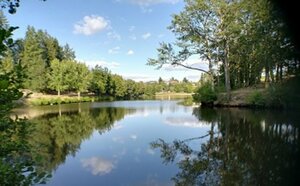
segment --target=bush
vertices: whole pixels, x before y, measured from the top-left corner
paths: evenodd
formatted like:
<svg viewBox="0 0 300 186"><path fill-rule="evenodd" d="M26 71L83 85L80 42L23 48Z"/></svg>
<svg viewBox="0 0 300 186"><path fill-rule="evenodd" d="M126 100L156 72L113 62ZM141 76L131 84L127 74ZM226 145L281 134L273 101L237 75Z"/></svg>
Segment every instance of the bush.
<svg viewBox="0 0 300 186"><path fill-rule="evenodd" d="M45 98L46 99L42 98L41 101L41 105L48 105L49 104L49 100Z"/></svg>
<svg viewBox="0 0 300 186"><path fill-rule="evenodd" d="M207 83L202 86L198 88L193 96L193 98L195 101L196 102L201 102L202 105L212 105L214 101L218 100L217 99L217 95L216 91L212 88L211 84Z"/></svg>
<svg viewBox="0 0 300 186"><path fill-rule="evenodd" d="M260 92L259 91L255 91L253 92L248 96L247 101L250 104L254 106L261 107L262 107L266 106L266 99L264 95Z"/></svg>
<svg viewBox="0 0 300 186"><path fill-rule="evenodd" d="M300 85L299 87L300 82L300 78L299 76L297 77L293 77L289 79L287 79L283 82L269 87L268 90L268 94L266 97L268 106L272 107L281 108L300 108L300 93L299 95L300 89Z"/></svg>

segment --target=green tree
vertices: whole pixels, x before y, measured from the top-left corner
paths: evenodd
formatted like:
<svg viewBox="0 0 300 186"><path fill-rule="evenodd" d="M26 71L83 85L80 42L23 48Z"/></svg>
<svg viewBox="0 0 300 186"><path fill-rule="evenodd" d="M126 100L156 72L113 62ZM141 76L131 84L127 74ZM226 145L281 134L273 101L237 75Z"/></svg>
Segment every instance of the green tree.
<svg viewBox="0 0 300 186"><path fill-rule="evenodd" d="M75 68L73 68L74 71L73 76L74 74L73 88L77 91L78 97L79 100L81 92L86 91L88 89L91 77L91 74L88 68L85 64L77 62L73 63L73 64Z"/></svg>
<svg viewBox="0 0 300 186"><path fill-rule="evenodd" d="M107 79L110 74L109 70L107 68L103 68L100 66L96 65L96 67L92 69L91 74L92 72L92 76L90 84L89 90L97 94L98 96L103 95L106 93L106 89Z"/></svg>
<svg viewBox="0 0 300 186"><path fill-rule="evenodd" d="M119 98L123 98L125 96L126 92L126 84L124 80L121 76L117 75L112 75L112 79L113 85L112 87L113 89L112 93L113 92L112 96Z"/></svg>
<svg viewBox="0 0 300 186"><path fill-rule="evenodd" d="M25 38L24 43L24 49L22 53L21 63L22 65L25 69L25 74L27 78L24 84L25 88L28 88L33 90L40 91L44 90L47 86L46 69L46 62L44 58L44 50L40 46L37 33L33 27L28 27Z"/></svg>
<svg viewBox="0 0 300 186"><path fill-rule="evenodd" d="M14 121L9 115L10 111L13 107L13 100L19 99L23 94L19 91L20 85L20 77L21 71L20 65L14 65L14 58L12 55L13 47L12 32L17 28L4 25L3 16L1 13L0 18L0 65L2 68L0 74L0 142L1 140L0 148L0 185L30 185L44 182L47 176L44 172L37 172L35 168L38 161L35 152L31 151L31 147L27 140L28 138L31 125L25 120L15 119ZM19 5L19 0L9 1L0 1L1 8L8 6L10 13L14 13ZM11 74L15 74L15 76L11 76Z"/></svg>
<svg viewBox="0 0 300 186"><path fill-rule="evenodd" d="M70 44L67 44L63 46L62 51L62 59L67 60L75 60L76 56L74 51L73 50L69 45Z"/></svg>
<svg viewBox="0 0 300 186"><path fill-rule="evenodd" d="M66 64L64 61L60 61L57 59L55 59L51 61L50 68L50 72L48 77L49 79L49 83L48 85L50 89L53 89L57 91L58 96L60 96L60 93L68 88L68 85L65 80L66 70L67 65Z"/></svg>

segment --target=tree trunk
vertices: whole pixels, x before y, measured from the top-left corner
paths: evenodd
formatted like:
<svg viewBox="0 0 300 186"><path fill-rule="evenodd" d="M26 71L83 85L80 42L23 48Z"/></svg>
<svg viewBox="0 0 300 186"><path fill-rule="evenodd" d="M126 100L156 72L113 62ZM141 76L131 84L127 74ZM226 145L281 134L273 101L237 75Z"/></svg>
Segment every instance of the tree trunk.
<svg viewBox="0 0 300 186"><path fill-rule="evenodd" d="M279 82L279 65L277 65L276 68L276 82Z"/></svg>
<svg viewBox="0 0 300 186"><path fill-rule="evenodd" d="M268 65L266 65L265 70L265 88L268 88L269 86L270 79L269 74L269 69Z"/></svg>
<svg viewBox="0 0 300 186"><path fill-rule="evenodd" d="M227 96L227 100L228 102L231 98L231 93L230 80L230 76L229 67L228 60L229 52L227 42L225 45L225 57L223 63L224 61L224 65L225 79L225 84Z"/></svg>
<svg viewBox="0 0 300 186"><path fill-rule="evenodd" d="M60 96L60 89L58 89L58 96Z"/></svg>
<svg viewBox="0 0 300 186"><path fill-rule="evenodd" d="M77 96L78 96L78 100L80 100L80 91L78 91Z"/></svg>

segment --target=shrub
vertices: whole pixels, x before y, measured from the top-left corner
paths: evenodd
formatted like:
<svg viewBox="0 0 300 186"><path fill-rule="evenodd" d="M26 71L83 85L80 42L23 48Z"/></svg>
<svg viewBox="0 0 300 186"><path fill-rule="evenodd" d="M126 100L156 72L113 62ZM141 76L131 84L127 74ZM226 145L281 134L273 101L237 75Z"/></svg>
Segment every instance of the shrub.
<svg viewBox="0 0 300 186"><path fill-rule="evenodd" d="M41 105L48 105L49 104L49 100L45 98L42 98L41 101Z"/></svg>
<svg viewBox="0 0 300 186"><path fill-rule="evenodd" d="M217 100L217 95L216 91L212 88L211 84L207 83L202 86L198 88L193 96L193 99L197 102L201 102L201 104L208 105L214 104L212 103Z"/></svg>
<svg viewBox="0 0 300 186"><path fill-rule="evenodd" d="M250 104L254 106L262 107L266 106L266 99L264 95L260 92L259 91L255 91L253 92L248 96L247 101Z"/></svg>

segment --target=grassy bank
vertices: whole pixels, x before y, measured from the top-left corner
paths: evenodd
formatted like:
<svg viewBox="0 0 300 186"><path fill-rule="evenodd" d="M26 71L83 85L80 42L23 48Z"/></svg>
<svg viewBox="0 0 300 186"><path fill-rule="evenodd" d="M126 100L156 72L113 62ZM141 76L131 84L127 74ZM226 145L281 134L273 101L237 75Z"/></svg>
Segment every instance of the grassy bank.
<svg viewBox="0 0 300 186"><path fill-rule="evenodd" d="M300 108L300 93L299 95L300 89L299 85L300 83L300 77L294 77L284 81L280 83L270 85L268 88L257 88L253 87L241 89L236 90L232 92L230 101L227 101L225 93L219 93L218 96L217 101L214 102L214 105L218 106L239 107L265 108Z"/></svg>
<svg viewBox="0 0 300 186"><path fill-rule="evenodd" d="M34 98L27 100L27 104L30 105L34 106L47 105L67 104L70 103L87 102L93 102L97 100L97 98L93 97L82 97L79 99L76 97L49 97L47 98Z"/></svg>

